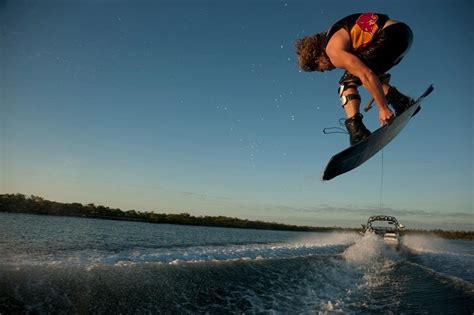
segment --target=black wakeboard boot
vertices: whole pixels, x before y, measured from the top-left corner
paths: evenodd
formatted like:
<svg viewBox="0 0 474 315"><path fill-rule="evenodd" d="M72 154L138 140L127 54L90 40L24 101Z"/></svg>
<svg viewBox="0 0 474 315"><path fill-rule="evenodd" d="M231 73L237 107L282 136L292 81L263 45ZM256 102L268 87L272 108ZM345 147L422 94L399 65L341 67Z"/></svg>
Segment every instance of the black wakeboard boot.
<svg viewBox="0 0 474 315"><path fill-rule="evenodd" d="M391 105L395 112L396 116L398 116L414 104L414 100L410 97L406 96L398 91L395 87L391 86L388 90L386 97L388 103ZM412 116L414 116L420 111L421 107L417 107L419 108L414 112Z"/></svg>
<svg viewBox="0 0 474 315"><path fill-rule="evenodd" d="M350 136L350 145L354 145L367 138L371 133L365 126L362 121L363 115L359 113L358 113L352 117L345 120L345 125L347 129Z"/></svg>

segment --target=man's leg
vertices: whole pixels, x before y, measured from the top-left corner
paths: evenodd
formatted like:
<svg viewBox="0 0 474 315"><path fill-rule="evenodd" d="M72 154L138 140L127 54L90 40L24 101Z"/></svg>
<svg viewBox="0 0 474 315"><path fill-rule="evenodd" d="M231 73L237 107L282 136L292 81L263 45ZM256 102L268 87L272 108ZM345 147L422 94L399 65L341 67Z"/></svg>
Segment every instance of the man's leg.
<svg viewBox="0 0 474 315"><path fill-rule="evenodd" d="M413 34L409 26L403 23L397 23L389 26L379 32L371 45L358 55L375 73L385 73L390 69L401 61L411 47L413 38ZM381 76L381 81L383 85L384 94L386 95L387 101L393 108L397 116L399 115L413 104L413 100L409 97L401 93L394 87L388 84L390 77L387 73L389 79L384 82Z"/></svg>
<svg viewBox="0 0 474 315"><path fill-rule="evenodd" d="M361 115L359 111L361 100L360 95L358 89L357 82L353 81L349 81L340 85L339 94L343 108L345 112L347 118L345 121L345 125L347 129L350 136L350 144L354 145L368 137L371 133L365 126L362 121L363 116Z"/></svg>
<svg viewBox="0 0 474 315"><path fill-rule="evenodd" d="M347 100L346 99L346 103L342 105L345 112L347 118L350 118L359 113L360 104L361 102L360 95L358 90L355 86L354 88L348 88L345 92L344 90L341 96L342 96L346 98L351 98ZM341 97L341 103L343 98Z"/></svg>
<svg viewBox="0 0 474 315"><path fill-rule="evenodd" d="M388 103L392 107L395 112L396 116L400 115L408 108L413 105L414 101L412 98L405 95L399 92L395 87L390 85L388 81L391 75L387 74L379 77L382 84L383 91ZM372 107L373 98L372 101L366 106L364 110L367 111ZM418 108L413 114L413 116L417 114L421 108ZM384 81L384 77L388 75L388 80Z"/></svg>
<svg viewBox="0 0 474 315"><path fill-rule="evenodd" d="M359 78L353 75L349 72L345 71L343 75L339 81L339 86L338 93L344 110L347 118L352 118L355 114L359 113L360 101L360 95L358 89L358 87L362 85L362 83Z"/></svg>
<svg viewBox="0 0 474 315"><path fill-rule="evenodd" d="M395 112L396 116L398 116L404 112L406 110L413 105L414 101L412 98L405 95L399 92L395 87L391 86L389 86L386 93L385 91L387 102L391 105ZM413 116L417 114L419 112L420 108L418 108L413 114Z"/></svg>

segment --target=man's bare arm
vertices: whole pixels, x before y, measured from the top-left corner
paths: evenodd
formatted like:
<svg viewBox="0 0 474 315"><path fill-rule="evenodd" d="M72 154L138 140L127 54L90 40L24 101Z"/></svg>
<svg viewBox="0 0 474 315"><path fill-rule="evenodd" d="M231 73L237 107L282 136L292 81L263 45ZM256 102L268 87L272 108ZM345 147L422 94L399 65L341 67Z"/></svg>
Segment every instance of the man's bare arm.
<svg viewBox="0 0 474 315"><path fill-rule="evenodd" d="M349 39L344 38L346 35L342 29L332 38L326 49L326 52L334 66L338 68L343 68L359 78L364 86L373 97L379 110L379 117L381 125L388 124L393 117L393 114L389 108L383 90L381 82L372 70L365 65L358 57L347 51L348 41Z"/></svg>

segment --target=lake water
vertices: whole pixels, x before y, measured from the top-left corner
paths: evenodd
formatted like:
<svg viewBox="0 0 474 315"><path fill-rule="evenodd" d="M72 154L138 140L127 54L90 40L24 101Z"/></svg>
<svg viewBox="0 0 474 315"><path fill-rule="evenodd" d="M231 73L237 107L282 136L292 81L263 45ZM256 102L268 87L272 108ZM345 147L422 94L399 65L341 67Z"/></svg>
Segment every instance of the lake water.
<svg viewBox="0 0 474 315"><path fill-rule="evenodd" d="M362 237L352 233L312 233L250 230L170 225L93 219L0 213L0 314L24 311L37 313L219 313L302 313L306 314L357 313L406 313L429 314L435 313L472 314L474 310L474 241L453 241L423 236L408 236L404 239L405 249L398 251L388 248L376 237Z"/></svg>

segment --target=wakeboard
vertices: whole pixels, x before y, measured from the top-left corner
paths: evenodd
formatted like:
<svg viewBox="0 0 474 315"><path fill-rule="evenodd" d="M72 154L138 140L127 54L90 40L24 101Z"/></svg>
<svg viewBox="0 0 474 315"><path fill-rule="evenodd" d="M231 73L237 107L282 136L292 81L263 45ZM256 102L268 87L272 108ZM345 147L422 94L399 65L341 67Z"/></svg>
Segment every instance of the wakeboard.
<svg viewBox="0 0 474 315"><path fill-rule="evenodd" d="M369 137L358 143L346 149L331 157L322 175L322 180L328 180L352 170L365 162L387 145L392 139L394 139L407 124L416 110L420 107L422 100L432 92L434 88L431 84L422 95L405 111L399 116L394 118L391 124L381 127L372 133Z"/></svg>

